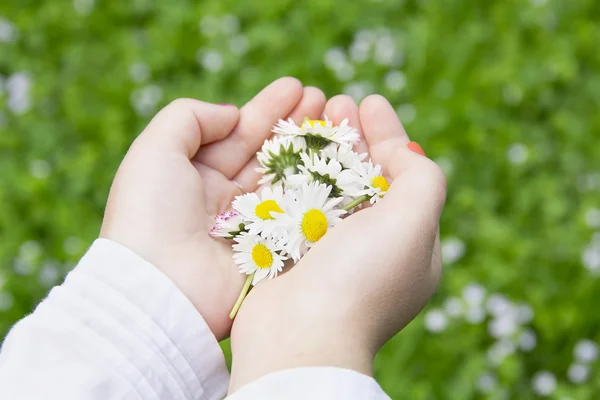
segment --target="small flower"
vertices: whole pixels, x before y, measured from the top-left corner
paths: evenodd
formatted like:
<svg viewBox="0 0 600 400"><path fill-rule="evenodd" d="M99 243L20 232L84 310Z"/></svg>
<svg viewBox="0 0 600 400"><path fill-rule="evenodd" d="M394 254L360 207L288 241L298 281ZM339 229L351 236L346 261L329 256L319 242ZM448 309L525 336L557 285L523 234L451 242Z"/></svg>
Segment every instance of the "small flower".
<svg viewBox="0 0 600 400"><path fill-rule="evenodd" d="M265 238L247 233L243 233L234 239L236 243L232 246L234 251L236 252L233 256L234 262L240 267L240 272L248 275L255 273L252 284L255 285L266 278L271 279L277 276L278 272L281 272L284 266L283 261L288 259L278 253L283 249L275 243L272 238Z"/></svg>
<svg viewBox="0 0 600 400"><path fill-rule="evenodd" d="M320 157L314 153L311 157L305 153L300 154L303 165L299 165L298 167L301 173L290 176L288 180L291 185L299 186L306 183L316 182L328 185L332 187L329 197L340 197L342 194L342 190L335 184L338 176L342 170L342 166L337 160L333 159L328 160L324 157Z"/></svg>
<svg viewBox="0 0 600 400"><path fill-rule="evenodd" d="M382 169L380 165L374 165L371 160L360 163L351 170L345 170L339 175L338 184L355 197L366 195L370 197L371 204L375 203L382 199L388 190L390 185L386 178L382 174ZM352 193L354 187L356 192Z"/></svg>
<svg viewBox="0 0 600 400"><path fill-rule="evenodd" d="M285 182L288 176L299 172L298 167L300 163L300 153L306 149L306 144L303 137L287 136L277 137L271 140L266 140L263 145L260 152L257 153L257 158L261 165L256 171L264 175L259 182L259 186L266 183L277 184L275 183Z"/></svg>
<svg viewBox="0 0 600 400"><path fill-rule="evenodd" d="M358 154L352 150L352 146L346 144L342 144L332 143L327 146L321 151L321 156L329 160L335 160L341 164L343 169L352 169L365 159L369 155L366 153Z"/></svg>
<svg viewBox="0 0 600 400"><path fill-rule="evenodd" d="M292 119L288 119L288 121L280 120L273 130L273 132L281 135L302 136L305 138L308 148L315 150L321 150L331 143L347 144L350 145L357 143L360 139L360 135L356 129L348 126L348 119L343 120L339 126L333 126L333 123L325 115L325 120L311 120L306 118L301 126L296 125Z"/></svg>
<svg viewBox="0 0 600 400"><path fill-rule="evenodd" d="M243 217L236 211L230 212L227 211L215 217L215 224L210 230L210 235L214 237L220 237L230 239L232 239L236 236L245 231L245 226Z"/></svg>
<svg viewBox="0 0 600 400"><path fill-rule="evenodd" d="M313 182L308 184L304 184L299 188L294 191L294 202L289 214L282 215L277 218L285 229L289 240L287 241L286 246L287 253L291 255L294 261L298 261L306 252L311 247L325 235L330 227L332 227L341 220L340 216L344 214L345 210L334 209L342 200L342 198L328 199L332 188L330 186Z"/></svg>
<svg viewBox="0 0 600 400"><path fill-rule="evenodd" d="M234 209L239 212L246 221L246 228L251 235L260 235L265 238L277 233L278 224L276 222L276 215L284 213L286 206L282 186L276 186L274 187L264 187L261 192L260 196L256 193L249 193L236 197L232 204Z"/></svg>

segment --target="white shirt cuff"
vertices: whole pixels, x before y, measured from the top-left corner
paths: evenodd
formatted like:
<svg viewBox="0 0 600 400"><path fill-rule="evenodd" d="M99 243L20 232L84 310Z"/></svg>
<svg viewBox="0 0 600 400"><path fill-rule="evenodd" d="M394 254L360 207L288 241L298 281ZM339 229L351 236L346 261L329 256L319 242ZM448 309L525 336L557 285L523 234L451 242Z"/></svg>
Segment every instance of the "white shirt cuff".
<svg viewBox="0 0 600 400"><path fill-rule="evenodd" d="M89 302L90 311L97 315L97 320L89 319L90 327L110 341L123 360L129 360L132 377L143 378L161 398L222 399L226 393L229 377L223 354L214 336L200 315L191 303L165 275L152 265L125 247L105 239L97 239L75 269L66 279L63 289ZM68 292L64 300L68 302L71 296Z"/></svg>
<svg viewBox="0 0 600 400"><path fill-rule="evenodd" d="M233 400L257 399L266 400L284 399L289 400L334 400L338 399L349 400L371 400L390 399L373 378L351 370L332 367L308 367L281 371L269 374L255 381L244 386L226 399Z"/></svg>

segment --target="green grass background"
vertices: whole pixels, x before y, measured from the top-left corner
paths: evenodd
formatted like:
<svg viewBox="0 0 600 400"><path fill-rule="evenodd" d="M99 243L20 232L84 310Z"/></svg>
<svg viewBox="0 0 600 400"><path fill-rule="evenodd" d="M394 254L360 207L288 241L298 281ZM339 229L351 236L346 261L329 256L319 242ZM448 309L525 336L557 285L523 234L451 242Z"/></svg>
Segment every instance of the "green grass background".
<svg viewBox="0 0 600 400"><path fill-rule="evenodd" d="M0 104L0 335L31 310L74 264L97 235L109 186L125 150L156 110L173 99L184 96L240 105L275 78L289 74L323 89L329 97L345 91L359 98L369 93L382 93L396 106L408 132L448 172L448 205L442 219L442 237L447 256L442 285L427 311L388 344L376 359L376 377L393 399L534 399L535 374L548 370L558 382L548 399L591 399L600 396L600 380L594 361L588 366L590 374L585 383L572 383L567 370L574 361L573 348L582 339L600 340L600 286L593 270L598 270L600 217L600 2L593 0L419 0L344 1L340 0L203 0L98 0L2 0L0 8ZM447 316L448 299L465 307L464 288L474 283L517 304L528 304L534 315L501 341L510 348L524 330L535 335L538 344L530 351L514 348L494 363L493 317L487 310L483 321L471 322L463 315ZM425 315L439 309L446 319L440 332L430 331ZM31 87L14 89L17 73L24 73ZM25 92L28 103L9 90Z"/></svg>

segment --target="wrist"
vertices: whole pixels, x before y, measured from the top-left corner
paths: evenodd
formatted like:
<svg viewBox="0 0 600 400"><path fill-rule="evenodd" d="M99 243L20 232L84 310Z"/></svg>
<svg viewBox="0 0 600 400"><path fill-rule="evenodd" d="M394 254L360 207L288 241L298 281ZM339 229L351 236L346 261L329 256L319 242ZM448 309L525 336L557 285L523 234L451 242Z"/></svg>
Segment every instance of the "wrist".
<svg viewBox="0 0 600 400"><path fill-rule="evenodd" d="M244 303L234 323L231 338L233 361L229 392L232 393L241 387L266 375L279 371L307 367L335 367L355 371L368 376L373 376L373 362L375 354L371 338L365 335L366 329L351 322L329 316L325 313L316 313L303 307L293 306L293 296L289 292L287 297L280 293L273 297L284 300L270 306L268 311L254 303L255 297L251 293ZM268 290L266 285L259 289Z"/></svg>

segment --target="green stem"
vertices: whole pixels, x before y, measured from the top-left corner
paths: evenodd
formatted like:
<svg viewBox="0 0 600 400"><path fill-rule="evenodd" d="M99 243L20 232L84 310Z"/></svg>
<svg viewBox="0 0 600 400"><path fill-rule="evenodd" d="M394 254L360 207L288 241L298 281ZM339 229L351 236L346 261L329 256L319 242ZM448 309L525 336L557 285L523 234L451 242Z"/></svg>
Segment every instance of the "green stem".
<svg viewBox="0 0 600 400"><path fill-rule="evenodd" d="M343 210L348 211L354 208L364 202L370 199L371 197L367 195L362 195L354 200L350 203L342 208Z"/></svg>
<svg viewBox="0 0 600 400"><path fill-rule="evenodd" d="M249 291L255 273L251 273L253 274L248 275L240 294L234 306L229 315L229 319L234 319L242 303Z"/></svg>

